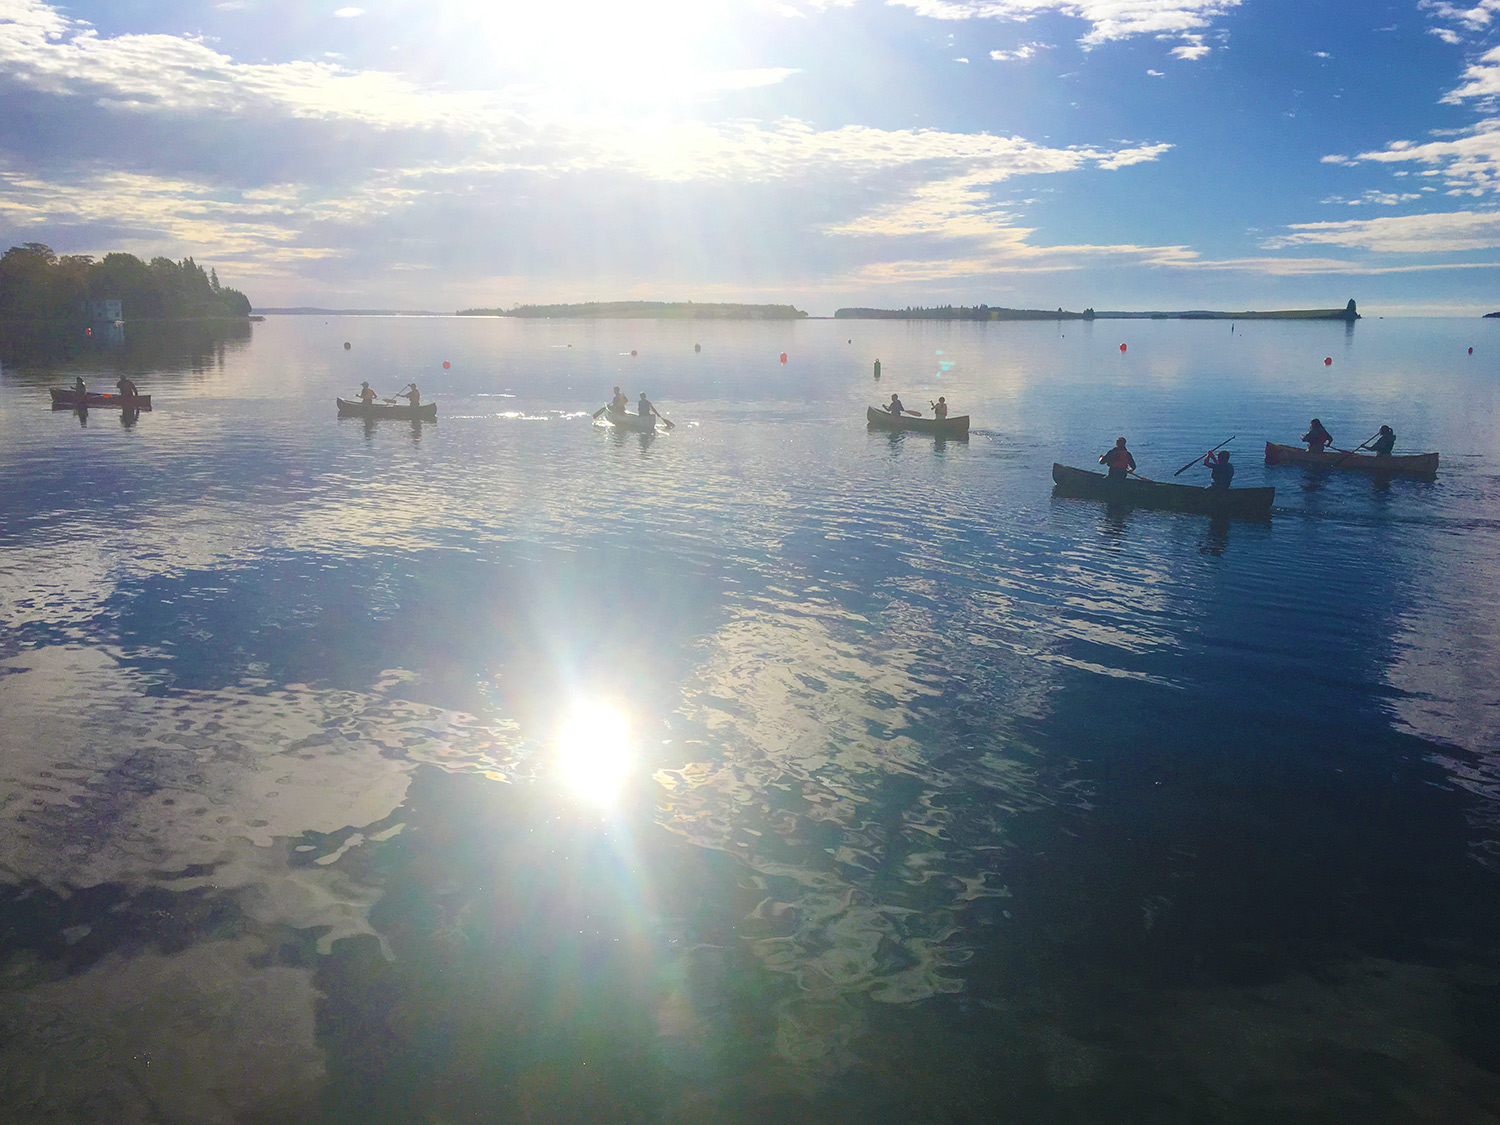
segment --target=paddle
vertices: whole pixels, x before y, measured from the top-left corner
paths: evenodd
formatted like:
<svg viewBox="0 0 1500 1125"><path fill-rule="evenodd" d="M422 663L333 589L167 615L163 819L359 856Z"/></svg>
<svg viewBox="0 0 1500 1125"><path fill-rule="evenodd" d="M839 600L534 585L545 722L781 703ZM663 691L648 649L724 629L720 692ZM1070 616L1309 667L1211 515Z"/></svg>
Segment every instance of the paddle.
<svg viewBox="0 0 1500 1125"><path fill-rule="evenodd" d="M1370 442L1376 440L1380 435L1380 431L1378 431L1363 442L1353 450L1344 451L1342 456L1336 461L1329 466L1329 468L1334 468L1340 465L1346 460L1368 446Z"/></svg>
<svg viewBox="0 0 1500 1125"><path fill-rule="evenodd" d="M1173 475L1177 476L1201 461L1208 454L1216 451L1231 441L1236 440L1233 436L1220 443L1204 454L1196 457L1176 471Z"/></svg>
<svg viewBox="0 0 1500 1125"><path fill-rule="evenodd" d="M669 429L675 428L675 424L669 419L662 415L653 408L653 412L666 426Z"/></svg>
<svg viewBox="0 0 1500 1125"><path fill-rule="evenodd" d="M606 405L593 413L592 418L597 421L605 412L609 407Z"/></svg>
<svg viewBox="0 0 1500 1125"><path fill-rule="evenodd" d="M1159 483L1151 478L1146 478L1134 470L1128 470L1129 474L1134 476L1146 483Z"/></svg>

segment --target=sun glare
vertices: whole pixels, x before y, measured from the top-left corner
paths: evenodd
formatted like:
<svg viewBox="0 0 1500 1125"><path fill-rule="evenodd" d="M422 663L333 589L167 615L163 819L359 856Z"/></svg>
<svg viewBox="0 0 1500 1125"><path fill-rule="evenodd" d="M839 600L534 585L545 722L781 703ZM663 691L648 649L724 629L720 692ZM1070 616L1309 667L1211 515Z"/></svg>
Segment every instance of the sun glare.
<svg viewBox="0 0 1500 1125"><path fill-rule="evenodd" d="M565 787L581 799L594 804L607 805L613 801L628 777L633 763L627 723L619 711L605 704L587 703L576 706L559 728L555 740L556 764L560 778Z"/></svg>

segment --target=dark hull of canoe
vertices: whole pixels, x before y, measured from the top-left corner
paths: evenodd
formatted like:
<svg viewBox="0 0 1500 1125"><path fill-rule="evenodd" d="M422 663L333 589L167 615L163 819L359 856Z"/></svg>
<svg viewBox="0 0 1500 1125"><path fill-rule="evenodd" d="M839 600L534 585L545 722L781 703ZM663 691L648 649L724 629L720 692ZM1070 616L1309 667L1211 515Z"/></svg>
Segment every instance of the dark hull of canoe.
<svg viewBox="0 0 1500 1125"><path fill-rule="evenodd" d="M1222 516L1240 519L1269 520L1275 488L1264 487L1215 490L1204 487L1129 479L1123 482L1110 482L1105 474L1073 468L1054 463L1052 472L1056 495L1102 501L1136 507Z"/></svg>
<svg viewBox="0 0 1500 1125"><path fill-rule="evenodd" d="M151 395L126 396L88 392L81 399L71 388L49 388L53 409L74 409L79 406L151 411Z"/></svg>
<svg viewBox="0 0 1500 1125"><path fill-rule="evenodd" d="M913 431L946 438L967 439L969 431L969 416L954 416L942 420L908 416L894 417L886 411L871 407L867 411L867 422L870 427L888 431Z"/></svg>
<svg viewBox="0 0 1500 1125"><path fill-rule="evenodd" d="M656 417L651 414L642 419L639 415L625 412L606 411L604 417L616 428L636 432L654 432L656 427Z"/></svg>
<svg viewBox="0 0 1500 1125"><path fill-rule="evenodd" d="M418 406L385 404L378 403L367 406L360 402L336 398L339 417L384 418L410 420L435 421L437 414L437 406L435 402L425 403Z"/></svg>
<svg viewBox="0 0 1500 1125"><path fill-rule="evenodd" d="M1293 464L1320 468L1362 471L1385 474L1420 476L1431 476L1437 473L1440 454L1398 455L1382 457L1367 453L1312 452L1303 448L1278 444L1266 441L1265 462L1269 465Z"/></svg>

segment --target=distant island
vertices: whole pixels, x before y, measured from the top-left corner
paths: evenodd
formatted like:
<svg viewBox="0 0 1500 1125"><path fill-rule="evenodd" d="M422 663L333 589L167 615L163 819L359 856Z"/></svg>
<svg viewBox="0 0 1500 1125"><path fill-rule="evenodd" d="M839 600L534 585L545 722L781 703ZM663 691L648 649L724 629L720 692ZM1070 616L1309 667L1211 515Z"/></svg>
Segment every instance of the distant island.
<svg viewBox="0 0 1500 1125"><path fill-rule="evenodd" d="M161 256L145 262L131 254L112 252L97 261L90 255L58 255L45 244L29 242L0 254L0 321L65 324L94 319L167 320L247 318L252 306L243 292L221 285L215 270L206 271L189 257L177 262Z"/></svg>
<svg viewBox="0 0 1500 1125"><path fill-rule="evenodd" d="M451 314L432 311L389 309L339 309L316 307L301 306L297 307L270 307L253 309L256 314L292 316L313 316L317 315L330 316L393 316L432 317L447 316Z"/></svg>
<svg viewBox="0 0 1500 1125"><path fill-rule="evenodd" d="M957 320L997 321L1127 319L1151 319L1314 320L1335 320L1351 322L1360 318L1352 298L1345 307L1329 309L1227 312L1204 310L1136 312L1122 311L1097 311L1089 307L1082 311L1019 309L983 305L971 306L909 307L897 310L866 308L840 308L834 313L835 319Z"/></svg>
<svg viewBox="0 0 1500 1125"><path fill-rule="evenodd" d="M1500 311L1484 314L1484 318L1500 318Z"/></svg>
<svg viewBox="0 0 1500 1125"><path fill-rule="evenodd" d="M480 308L459 310L457 315L530 318L587 318L602 319L625 318L734 320L791 320L807 318L808 314L790 305L637 301L541 305L518 305L510 309Z"/></svg>

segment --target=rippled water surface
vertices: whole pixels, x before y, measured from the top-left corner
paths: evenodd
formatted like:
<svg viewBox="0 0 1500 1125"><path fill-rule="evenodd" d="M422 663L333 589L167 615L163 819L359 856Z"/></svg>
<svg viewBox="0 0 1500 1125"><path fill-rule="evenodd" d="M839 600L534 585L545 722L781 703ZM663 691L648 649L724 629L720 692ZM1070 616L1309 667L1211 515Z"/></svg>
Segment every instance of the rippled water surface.
<svg viewBox="0 0 1500 1125"><path fill-rule="evenodd" d="M1500 322L957 324L592 322L286 317L232 338L144 342L62 358L0 345L0 1113L6 1120L131 1122L1500 1121ZM1229 523L1052 497L1052 462L1089 467L1120 433L1156 479L1232 434L1238 484L1276 486L1269 523ZM1434 481L1264 467L1264 440L1293 442L1315 413L1347 448L1390 421L1403 451L1442 451ZM866 432L863 411L895 391L921 409L940 393L974 421L968 442ZM366 379L387 394L414 377L440 406L437 424L336 419L332 399ZM151 414L51 412L45 387L125 370L155 399ZM589 419L615 385L649 393L676 428L652 436L616 432Z"/></svg>

